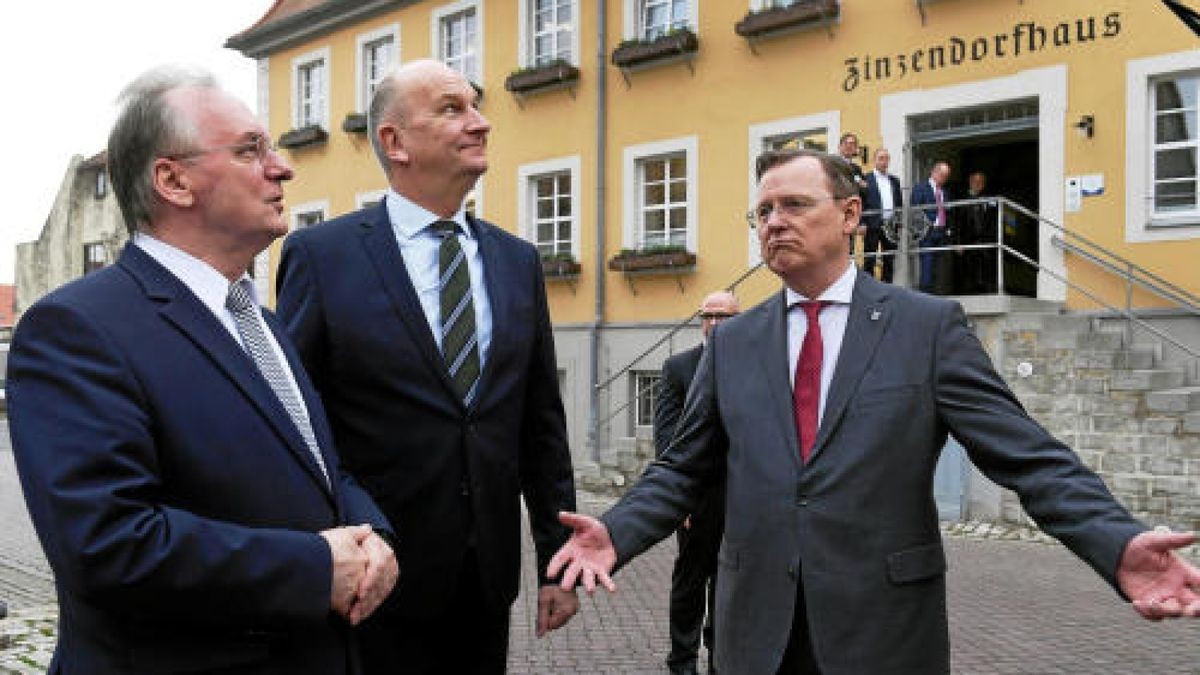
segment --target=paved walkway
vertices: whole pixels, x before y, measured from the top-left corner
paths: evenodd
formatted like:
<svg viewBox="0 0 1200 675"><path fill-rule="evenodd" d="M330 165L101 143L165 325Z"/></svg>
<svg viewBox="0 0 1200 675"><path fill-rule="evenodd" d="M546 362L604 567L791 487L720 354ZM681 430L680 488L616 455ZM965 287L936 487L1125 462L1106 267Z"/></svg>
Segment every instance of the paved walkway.
<svg viewBox="0 0 1200 675"><path fill-rule="evenodd" d="M1074 673L1123 675L1176 673L1200 675L1200 621L1153 624L1140 619L1089 569L1056 544L1001 540L955 533L947 538L949 605L954 673L986 675ZM616 577L618 593L611 597L603 591L583 600L580 614L566 627L539 641L533 637L536 598L528 591L534 584L531 545L526 541L523 592L513 611L510 674L580 673L637 675L666 672L661 664L667 650L667 596L675 542L670 538L633 562ZM44 673L54 644L54 598L49 573L26 515L7 443L7 429L0 426L0 600L7 603L13 616L0 622L0 673ZM581 496L580 508L594 514L605 508L606 499Z"/></svg>

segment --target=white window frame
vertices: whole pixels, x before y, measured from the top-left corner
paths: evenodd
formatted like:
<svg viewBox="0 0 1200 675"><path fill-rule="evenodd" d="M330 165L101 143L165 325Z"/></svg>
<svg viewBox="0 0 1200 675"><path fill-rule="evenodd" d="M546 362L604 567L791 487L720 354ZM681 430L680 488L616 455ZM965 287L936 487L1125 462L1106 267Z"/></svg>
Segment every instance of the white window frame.
<svg viewBox="0 0 1200 675"><path fill-rule="evenodd" d="M769 121L749 126L747 177L748 181L747 204L747 211L754 208L757 195L756 162L758 155L763 152L767 141L780 136L809 133L824 130L830 142L830 151L836 144L836 140L841 135L840 110L831 110L807 115ZM754 229L748 227L748 250L747 261L750 266L757 265L761 260L761 253L757 235Z"/></svg>
<svg viewBox="0 0 1200 675"><path fill-rule="evenodd" d="M317 124L328 131L331 117L330 106L330 87L332 70L331 51L329 47L324 47L296 57L292 60L291 77L291 129L297 129L308 125L302 123L299 112L300 96L300 73L301 69L318 61L323 61L324 67L324 76L322 84L323 92L323 106L321 106L321 119Z"/></svg>
<svg viewBox="0 0 1200 675"><path fill-rule="evenodd" d="M643 34L641 18L645 7L645 0L623 0L623 38L627 40L634 39L641 39ZM690 30L698 33L699 29L698 6L700 0L688 0L688 20Z"/></svg>
<svg viewBox="0 0 1200 675"><path fill-rule="evenodd" d="M475 14L475 51L474 56L475 72L466 74L467 78L475 84L481 83L483 78L482 71L484 64L484 0L462 0L434 8L431 14L431 50L434 59L444 62L441 38L441 28L443 20L456 14L474 9Z"/></svg>
<svg viewBox="0 0 1200 675"><path fill-rule="evenodd" d="M750 0L750 11L759 11L765 9L774 7L774 0ZM783 6L790 6L791 4L795 4L801 0L790 0L789 4Z"/></svg>
<svg viewBox="0 0 1200 675"><path fill-rule="evenodd" d="M379 189L370 191L356 193L355 198L356 208L360 209L364 208L369 203L375 203L383 201L388 191L387 189Z"/></svg>
<svg viewBox="0 0 1200 675"><path fill-rule="evenodd" d="M290 213L290 228L292 232L301 229L300 220L301 216L319 212L322 216L322 221L328 220L330 209L330 204L328 200L318 200L292 206Z"/></svg>
<svg viewBox="0 0 1200 675"><path fill-rule="evenodd" d="M698 252L699 170L698 137L694 135L626 147L623 152L623 248L638 248L640 240L642 209L642 187L640 177L640 165L642 161L667 155L683 153L685 157L687 182L686 249L693 253Z"/></svg>
<svg viewBox="0 0 1200 675"><path fill-rule="evenodd" d="M537 245L537 234L534 221L536 216L534 181L549 174L570 173L570 193L572 209L570 220L571 224L571 252L575 260L580 260L581 252L580 236L581 228L581 170L582 162L580 154L533 163L525 164L518 167L518 192L517 197L519 230L522 237Z"/></svg>
<svg viewBox="0 0 1200 675"><path fill-rule="evenodd" d="M391 23L361 34L356 37L356 69L355 73L357 112L366 113L370 102L370 95L366 81L367 67L365 52L367 46L388 37L392 39L393 50L391 63L385 65L384 71L401 62L400 23Z"/></svg>
<svg viewBox="0 0 1200 675"><path fill-rule="evenodd" d="M630 372L631 427L635 429L653 427L654 409L655 399L662 381L662 371L634 370ZM653 379L654 383L649 392L649 420L641 419L640 411L641 397L641 382L643 378Z"/></svg>
<svg viewBox="0 0 1200 675"><path fill-rule="evenodd" d="M533 4L536 0L518 0L518 19L519 33L518 37L519 57L519 62L522 67L531 67L535 64L534 52L536 45L535 36L533 30ZM569 62L578 68L580 64L580 5L579 0L569 0L572 7L572 17L571 58Z"/></svg>
<svg viewBox="0 0 1200 675"><path fill-rule="evenodd" d="M1200 238L1200 210L1174 216L1155 216L1153 210L1153 178L1154 128L1152 86L1155 81L1175 75L1200 74L1200 49L1131 60L1127 63L1126 92L1126 223L1125 240L1130 243L1175 240L1187 240Z"/></svg>

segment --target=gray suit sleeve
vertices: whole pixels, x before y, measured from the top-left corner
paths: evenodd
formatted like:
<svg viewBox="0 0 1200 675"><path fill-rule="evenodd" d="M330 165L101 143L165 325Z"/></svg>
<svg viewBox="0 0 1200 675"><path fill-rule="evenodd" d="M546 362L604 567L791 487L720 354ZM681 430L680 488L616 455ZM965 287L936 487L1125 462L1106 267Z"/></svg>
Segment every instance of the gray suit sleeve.
<svg viewBox="0 0 1200 675"><path fill-rule="evenodd" d="M719 469L724 461L728 443L720 418L717 402L717 380L714 361L718 348L720 330L711 335L687 394L670 447L653 462L639 480L614 507L601 517L609 532L618 556L617 569L677 529L685 516L695 511L702 497L720 474Z"/></svg>
<svg viewBox="0 0 1200 675"><path fill-rule="evenodd" d="M1115 587L1115 571L1127 542L1146 528L1115 500L1101 479L1083 464L1075 452L1053 437L1027 414L992 366L992 362L968 324L959 304L949 304L941 319L935 365L937 407L940 417L974 462L989 478L1017 493L1025 510L1043 530L1061 541Z"/></svg>

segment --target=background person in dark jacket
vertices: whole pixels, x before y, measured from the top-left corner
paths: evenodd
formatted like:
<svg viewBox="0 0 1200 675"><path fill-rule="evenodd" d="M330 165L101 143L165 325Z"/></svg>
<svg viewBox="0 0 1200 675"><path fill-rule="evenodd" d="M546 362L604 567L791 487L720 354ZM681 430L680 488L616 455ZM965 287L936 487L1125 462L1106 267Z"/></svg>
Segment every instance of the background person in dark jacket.
<svg viewBox="0 0 1200 675"><path fill-rule="evenodd" d="M709 653L709 673L715 672L712 656L714 645L712 622L717 568L717 554L723 533L724 485L719 483L713 486L677 531L678 554L672 573L669 619L671 648L666 664L673 674L697 673L697 656L702 634ZM654 439L659 456L669 447L691 382L703 350L703 344L673 356L665 361L655 404ZM715 325L739 313L737 297L727 291L718 291L705 296L700 309L702 337L706 339Z"/></svg>

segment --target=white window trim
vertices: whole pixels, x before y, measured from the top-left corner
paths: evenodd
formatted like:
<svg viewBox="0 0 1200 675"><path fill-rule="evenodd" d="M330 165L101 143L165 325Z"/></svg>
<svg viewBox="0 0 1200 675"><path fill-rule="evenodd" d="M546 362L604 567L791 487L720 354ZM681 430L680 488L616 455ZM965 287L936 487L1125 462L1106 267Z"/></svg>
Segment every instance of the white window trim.
<svg viewBox="0 0 1200 675"><path fill-rule="evenodd" d="M369 202L382 202L388 191L387 189L380 189L370 191L360 192L355 195L355 200L356 208L361 209Z"/></svg>
<svg viewBox="0 0 1200 675"><path fill-rule="evenodd" d="M1153 194L1152 165L1149 155L1153 152L1154 120L1150 112L1151 101L1150 81L1155 78L1194 71L1200 72L1200 50L1193 50L1131 60L1127 64L1126 95L1126 218L1125 238L1128 243L1195 239L1200 238L1200 219L1194 215L1179 217L1153 217L1152 198Z"/></svg>
<svg viewBox="0 0 1200 675"><path fill-rule="evenodd" d="M756 162L758 155L762 153L766 140L778 136L808 132L824 129L830 142L830 150L841 135L840 118L840 111L834 110L770 121L749 126L748 157L748 172L747 212L754 208L757 195ZM754 229L747 226L748 236L748 250L747 261L750 266L757 265L761 260L761 253L757 234Z"/></svg>
<svg viewBox="0 0 1200 675"><path fill-rule="evenodd" d="M290 230L295 231L299 229L299 216L321 211L323 220L328 220L330 212L330 204L329 200L316 200L293 206L290 212Z"/></svg>
<svg viewBox="0 0 1200 675"><path fill-rule="evenodd" d="M640 38L640 32L639 28L641 11L644 5L642 0L623 0L623 39L627 40ZM692 31L698 33L699 29L698 8L699 0L688 0L689 26Z"/></svg>
<svg viewBox="0 0 1200 675"><path fill-rule="evenodd" d="M357 106L356 112L366 113L369 105L364 79L365 73L364 50L367 44L389 36L393 39L393 57L392 66L401 63L400 23L391 23L361 34L356 37L356 59L355 82L356 92L355 99Z"/></svg>
<svg viewBox="0 0 1200 675"><path fill-rule="evenodd" d="M270 80L269 76L270 70L270 61L269 57L262 57L257 60L256 84L257 118L264 126L269 126L270 98Z"/></svg>
<svg viewBox="0 0 1200 675"><path fill-rule="evenodd" d="M1064 224L1065 201L1065 140L1068 93L1068 71L1064 64L1021 71L1007 76L938 88L912 90L880 96L879 103L882 146L891 149L893 173L900 176L902 185L912 185L907 123L909 117L950 109L975 107L991 103L1034 98L1038 99L1039 173L1039 204L1035 210L1052 223ZM1066 277L1063 251L1054 245L1052 227L1041 227L1039 234L1039 262L1050 272ZM1066 286L1044 270L1038 274L1037 297L1042 300L1065 301Z"/></svg>
<svg viewBox="0 0 1200 675"><path fill-rule="evenodd" d="M322 128L328 130L331 123L331 100L330 92L332 76L331 48L324 47L293 58L291 70L291 129L301 128L298 112L299 94L299 72L301 67L318 60L323 60L325 71L323 81L324 89L324 104Z"/></svg>
<svg viewBox="0 0 1200 675"><path fill-rule="evenodd" d="M521 67L529 67L533 65L533 44L531 12L530 7L533 0L518 0L519 52L519 63ZM578 0L571 0L573 21L572 36L572 56L570 63L576 67L580 67L580 4Z"/></svg>
<svg viewBox="0 0 1200 675"><path fill-rule="evenodd" d="M630 397L632 401L631 410L630 425L633 430L641 428L651 428L653 424L653 412L651 412L651 419L645 424L639 424L639 413L640 403L638 382L643 376L647 378L655 378L655 385L650 393L650 401L652 406L663 381L662 371L642 370L632 370L630 374Z"/></svg>
<svg viewBox="0 0 1200 675"><path fill-rule="evenodd" d="M536 232L533 226L531 183L532 179L545 174L566 172L570 174L570 189L572 209L571 218L571 252L576 261L580 260L581 252L580 236L581 228L581 207L580 202L581 186L581 155L575 155L533 163L525 164L518 167L518 193L517 197L519 230L522 237L536 244Z"/></svg>
<svg viewBox="0 0 1200 675"><path fill-rule="evenodd" d="M476 55L475 62L478 72L472 74L469 78L475 84L482 85L484 63L484 0L460 0L433 9L431 13L430 26L431 33L430 52L435 60L441 60L440 26L443 18L469 9L474 8L476 20Z"/></svg>
<svg viewBox="0 0 1200 675"><path fill-rule="evenodd" d="M638 179L638 162L643 159L683 152L686 159L687 195L686 245L688 252L698 253L699 171L698 137L693 135L626 147L623 151L623 248L634 248L638 246L638 226L641 201Z"/></svg>

